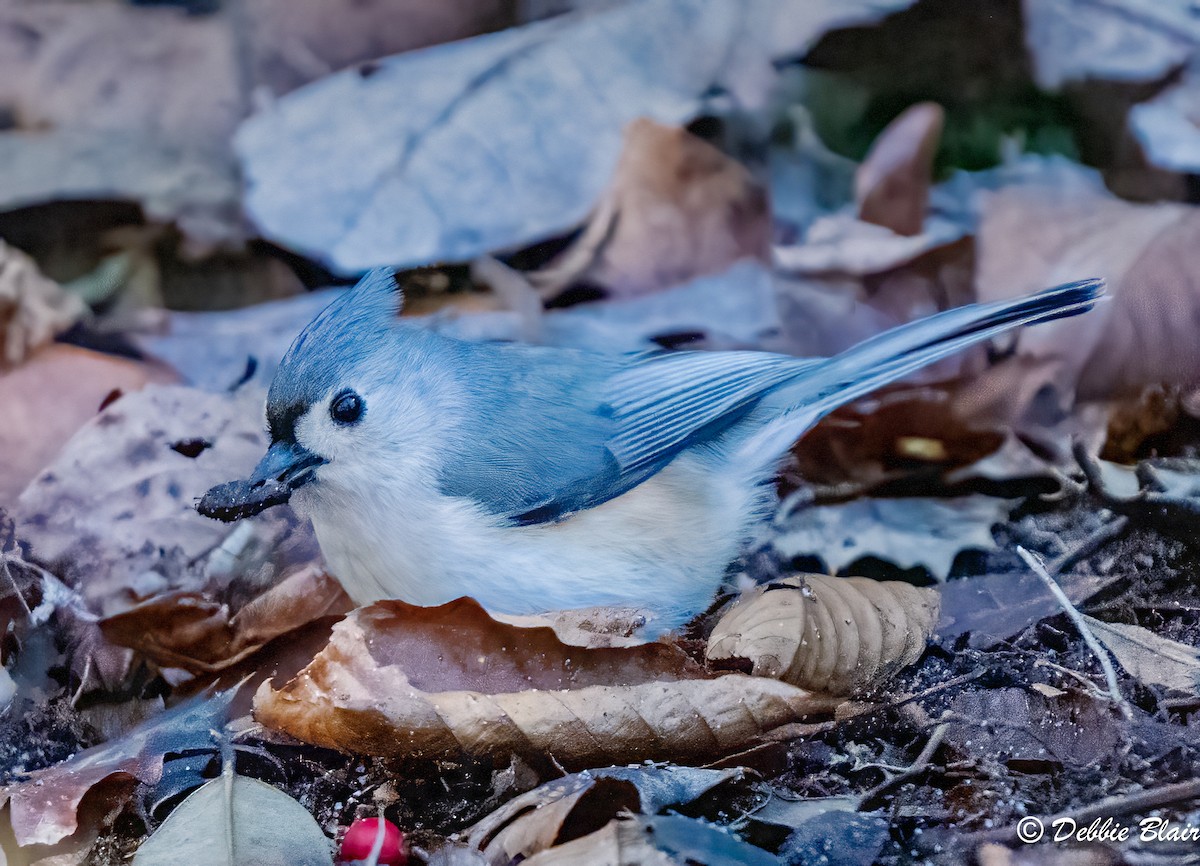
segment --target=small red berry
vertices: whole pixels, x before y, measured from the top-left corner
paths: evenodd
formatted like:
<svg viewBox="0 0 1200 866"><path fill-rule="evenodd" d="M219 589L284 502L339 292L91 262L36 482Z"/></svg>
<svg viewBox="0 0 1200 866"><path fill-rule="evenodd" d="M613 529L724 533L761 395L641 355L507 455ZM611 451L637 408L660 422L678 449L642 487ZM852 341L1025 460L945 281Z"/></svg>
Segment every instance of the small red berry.
<svg viewBox="0 0 1200 866"><path fill-rule="evenodd" d="M380 820L384 826L384 839L377 861L380 866L406 866L408 859L405 843L404 835L396 825L386 819L368 818L354 821L347 830L341 843L339 858L343 862L367 860L375 844Z"/></svg>

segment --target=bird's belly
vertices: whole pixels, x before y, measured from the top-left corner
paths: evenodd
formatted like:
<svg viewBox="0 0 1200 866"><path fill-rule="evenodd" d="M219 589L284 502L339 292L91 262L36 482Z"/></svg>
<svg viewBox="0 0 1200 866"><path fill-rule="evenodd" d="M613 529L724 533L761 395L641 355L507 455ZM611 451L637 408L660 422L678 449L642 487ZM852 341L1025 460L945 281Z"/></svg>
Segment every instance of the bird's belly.
<svg viewBox="0 0 1200 866"><path fill-rule="evenodd" d="M654 611L657 629L674 627L708 607L729 563L737 555L748 524L762 505L763 492L748 485L720 485L719 477L694 456L685 454L657 475L623 495L558 523L522 527L506 526L465 500L440 497L436 506L420 513L388 514L377 508L339 526L324 521L319 507L311 515L327 562L358 604L384 598L398 598L420 605L440 604L466 594L490 609L515 614L600 605L633 605Z"/></svg>

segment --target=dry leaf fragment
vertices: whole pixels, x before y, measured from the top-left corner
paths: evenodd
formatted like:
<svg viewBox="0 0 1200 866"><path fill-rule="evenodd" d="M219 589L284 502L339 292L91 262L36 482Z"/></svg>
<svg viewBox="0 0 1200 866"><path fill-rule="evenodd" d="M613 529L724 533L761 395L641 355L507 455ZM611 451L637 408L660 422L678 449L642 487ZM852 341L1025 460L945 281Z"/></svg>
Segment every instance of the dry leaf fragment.
<svg viewBox="0 0 1200 866"><path fill-rule="evenodd" d="M1145 628L1131 624L1109 623L1084 615L1086 621L1096 637L1130 675L1146 684L1161 686L1194 695L1200 692L1200 649L1160 636Z"/></svg>
<svg viewBox="0 0 1200 866"><path fill-rule="evenodd" d="M873 689L919 658L940 615L937 592L897 581L876 581L864 578L839 578L822 575L801 575L746 592L714 626L706 653L708 660L749 659L755 675L775 678L815 691L845 694Z"/></svg>
<svg viewBox="0 0 1200 866"><path fill-rule="evenodd" d="M1104 192L1073 186L1069 195L1056 187L1021 185L985 195L978 239L978 292L981 302L1014 297L1055 283L1063 274L1104 276L1111 299L1088 315L1028 330L1020 335L1021 353L1062 360L1060 384L1085 400L1138 395L1144 387L1164 383L1187 385L1200 381L1200 349L1194 337L1200 314L1200 286L1195 275L1200 266L1200 207L1166 203L1141 205L1124 202Z"/></svg>
<svg viewBox="0 0 1200 866"><path fill-rule="evenodd" d="M134 649L161 666L179 668L200 674L220 671L244 659L272 640L320 617L347 612L352 606L338 582L317 566L307 566L284 579L232 614L228 605L213 600L210 594L182 590L164 593L100 621L101 632L113 643Z"/></svg>
<svg viewBox="0 0 1200 866"><path fill-rule="evenodd" d="M554 780L513 799L472 826L467 832L467 840L483 853L488 863L498 866L524 860L540 851L566 843L600 829L624 810L652 815L668 809L684 807L726 783L745 781L746 776L740 769L712 770L673 766L640 765L589 770Z"/></svg>
<svg viewBox="0 0 1200 866"><path fill-rule="evenodd" d="M17 364L34 350L77 322L87 313L87 308L80 299L64 291L58 284L42 275L31 257L0 240L0 367Z"/></svg>
<svg viewBox="0 0 1200 866"><path fill-rule="evenodd" d="M676 647L660 643L639 646L591 649L564 644L549 628L522 628L495 621L475 601L463 598L438 607L423 608L388 600L357 610L336 626L329 645L295 678L277 690L264 683L254 698L255 715L260 722L311 743L358 753L425 758L463 754L504 758L515 754L541 765L548 755L567 768L661 759L688 760L731 752L780 724L833 707L837 701L768 679L707 673Z"/></svg>
<svg viewBox="0 0 1200 866"><path fill-rule="evenodd" d="M6 798L10 802L13 832L19 845L52 844L72 834L77 829L77 809L85 794L101 782L112 777L134 778L146 784L153 784L161 777L164 754L207 748L212 745L211 730L224 726L235 688L225 692L190 699L140 725L121 738L78 753L64 762L32 773L28 781L0 788L0 806Z"/></svg>
<svg viewBox="0 0 1200 866"><path fill-rule="evenodd" d="M921 233L927 208L933 169L933 162L943 129L945 112L940 105L932 102L922 102L905 109L877 137L855 177L855 194L861 220L889 228L897 234L911 236Z"/></svg>
<svg viewBox="0 0 1200 866"><path fill-rule="evenodd" d="M769 261L772 224L767 194L744 166L685 129L642 118L631 122L625 131L623 149L612 180L579 238L544 269L529 276L545 297L551 297L575 282L599 285L615 296L635 296L674 286L703 275L719 273L743 257Z"/></svg>

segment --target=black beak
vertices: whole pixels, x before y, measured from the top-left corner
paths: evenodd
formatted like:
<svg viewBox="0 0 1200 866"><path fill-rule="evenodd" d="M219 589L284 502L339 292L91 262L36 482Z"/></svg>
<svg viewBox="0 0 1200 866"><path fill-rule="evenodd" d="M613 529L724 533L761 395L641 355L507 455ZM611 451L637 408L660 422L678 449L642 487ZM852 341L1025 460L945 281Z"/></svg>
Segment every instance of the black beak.
<svg viewBox="0 0 1200 866"><path fill-rule="evenodd" d="M201 514L225 522L230 522L257 514L270 507L288 502L293 491L313 479L316 467L326 463L325 459L296 444L276 441L272 444L249 478L220 484L207 491L198 504L197 509Z"/></svg>

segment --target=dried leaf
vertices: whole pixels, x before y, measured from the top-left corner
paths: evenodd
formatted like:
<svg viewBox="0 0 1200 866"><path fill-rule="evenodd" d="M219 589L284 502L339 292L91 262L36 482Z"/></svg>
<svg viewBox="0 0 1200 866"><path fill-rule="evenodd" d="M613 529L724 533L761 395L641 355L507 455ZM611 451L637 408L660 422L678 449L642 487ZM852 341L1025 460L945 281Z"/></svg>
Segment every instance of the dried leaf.
<svg viewBox="0 0 1200 866"><path fill-rule="evenodd" d="M708 660L749 659L754 675L776 678L810 690L841 694L868 691L883 685L888 679L920 657L939 616L938 593L897 581L876 581L864 578L837 578L824 575L805 575L788 578L744 593L716 623L709 637L706 653Z"/></svg>
<svg viewBox="0 0 1200 866"><path fill-rule="evenodd" d="M693 819L670 815L654 817L629 816L616 819L594 833L539 853L523 862L529 866L683 866L702 862L706 866L780 866L781 861L765 851L744 842L722 828Z"/></svg>
<svg viewBox="0 0 1200 866"><path fill-rule="evenodd" d="M180 668L195 673L215 673L243 660L273 639L327 615L344 613L353 606L335 579L316 566L308 566L282 580L235 612L207 594L184 591L164 593L100 621L99 625L104 635L115 644L134 649L161 666Z"/></svg>
<svg viewBox="0 0 1200 866"><path fill-rule="evenodd" d="M144 599L172 589L195 591L211 586L226 588L236 577L260 587L269 584L280 569L312 561L316 552L309 528L300 525L289 511L281 509L233 530L198 515L192 505L197 496L232 473L249 472L266 446L260 425L262 392L246 388L232 396L176 386L152 386L116 401L77 433L56 460L32 482L20 498L14 513L19 532L31 543L33 557L79 590L93 610L104 616L117 613Z"/></svg>
<svg viewBox="0 0 1200 866"><path fill-rule="evenodd" d="M211 780L186 798L138 850L133 859L133 866L175 866L181 861L226 866L333 866L329 841L311 815L295 800L278 789L255 779L239 776Z"/></svg>
<svg viewBox="0 0 1200 866"><path fill-rule="evenodd" d="M1060 275L1085 272L1106 278L1111 299L1086 316L1030 329L1020 335L1020 352L1062 361L1060 381L1062 388L1074 387L1081 400L1139 395L1145 386L1166 383L1190 384L1200 380L1200 351L1191 326L1200 312L1195 274L1200 268L1200 208L1175 204L1132 205L1099 190L1091 194L1074 187L1069 195L1055 187L1020 186L986 195L979 235L978 293L982 302L1013 297L1054 282Z"/></svg>
<svg viewBox="0 0 1200 866"><path fill-rule="evenodd" d="M253 0L245 4L245 18L237 24L246 28L255 81L279 95L308 82L351 65L368 61L359 71L364 76L371 75L371 61L378 57L464 38L512 24L514 8L510 0L458 0L450 5L439 0L363 0L347 5L331 5L321 0Z"/></svg>
<svg viewBox="0 0 1200 866"><path fill-rule="evenodd" d="M56 283L42 275L30 257L0 240L0 367L16 364L23 360L34 350L50 341L55 335L67 329L85 315L87 308L78 298L63 291Z"/></svg>
<svg viewBox="0 0 1200 866"><path fill-rule="evenodd" d="M72 436L88 421L95 418L103 402L114 393L137 391L151 381L166 381L170 376L164 371L148 365L73 347L55 344L37 351L22 364L0 375L0 404L5 405L4 422L0 427L0 452L5 456L0 462L0 502L10 507L20 493L57 454Z"/></svg>
<svg viewBox="0 0 1200 866"><path fill-rule="evenodd" d="M1160 80L1186 61L1200 38L1186 7L1154 0L1126 0L1119 7L1094 0L1023 0L1021 5L1025 27L1025 37L1037 83L1046 90L1057 90L1068 82L1103 81L1136 83Z"/></svg>
<svg viewBox="0 0 1200 866"><path fill-rule="evenodd" d="M894 119L874 141L855 178L855 195L861 220L888 228L900 235L914 236L920 233L924 223L932 180L933 162L943 129L945 112L940 105L929 101L910 106Z"/></svg>
<svg viewBox="0 0 1200 866"><path fill-rule="evenodd" d="M811 506L799 509L787 519L781 533L772 540L776 550L786 558L817 557L833 572L838 572L863 557L875 557L904 569L924 566L935 578L944 579L949 575L955 556L967 549L992 550L995 546L990 527L1007 519L1011 504L1008 500L982 496L942 499L857 499L843 504Z"/></svg>
<svg viewBox="0 0 1200 866"><path fill-rule="evenodd" d="M222 16L188 17L179 10L132 8L127 4L49 2L0 5L0 103L14 107L18 129L0 134L0 208L10 209L57 199L110 199L139 201L150 219L177 221L183 231L206 245L240 238L238 184L227 142L244 108L233 32Z"/></svg>
<svg viewBox="0 0 1200 866"><path fill-rule="evenodd" d="M600 197L620 154L622 128L640 116L675 125L692 118L713 86L724 86L747 104L760 102L774 81L770 59L800 54L828 28L877 19L890 9L908 6L908 0L863 0L801 4L780 0L654 0L606 7L588 15L568 16L378 61L366 77L356 70L339 73L288 95L246 121L235 138L247 183L246 210L265 236L317 258L340 272L357 272L385 261L400 266L443 260L469 261L483 254L544 239L581 223ZM604 76L584 75L577 61L584 55Z"/></svg>
<svg viewBox="0 0 1200 866"><path fill-rule="evenodd" d="M1131 676L1148 685L1160 686L1194 695L1200 692L1200 650L1195 647L1162 637L1145 628L1136 625L1106 622L1084 615L1085 620L1096 637Z"/></svg>
<svg viewBox="0 0 1200 866"><path fill-rule="evenodd" d="M470 598L425 609L388 600L357 610L336 626L330 644L302 673L277 691L264 684L255 697L255 716L260 722L309 742L348 751L391 756L432 757L463 753L504 758L514 754L541 765L549 755L568 769L647 759L685 760L728 753L774 727L835 703L782 683L739 675L711 676L675 647L660 643L631 647L589 649L563 644L550 628L520 628L497 622Z"/></svg>
<svg viewBox="0 0 1200 866"><path fill-rule="evenodd" d="M546 267L527 276L545 297L553 296L575 283L601 286L615 296L635 296L678 285L699 276L720 273L743 257L769 262L772 222L766 192L742 165L687 130L643 118L633 121L625 130L623 148L610 184L578 239Z"/></svg>
<svg viewBox="0 0 1200 866"><path fill-rule="evenodd" d="M639 812L650 815L687 805L727 782L745 778L740 770L709 770L670 766L636 766L589 770L547 783L512 800L471 827L466 834L468 841L483 853L488 863L500 866L524 860L540 851L566 843L600 829L623 811Z"/></svg>
<svg viewBox="0 0 1200 866"><path fill-rule="evenodd" d="M161 776L164 754L212 747L211 731L224 725L235 689L213 695L188 700L137 727L121 738L80 752L60 764L32 773L27 781L0 788L0 805L6 798L10 804L13 831L19 845L52 844L72 834L77 828L77 809L84 796L95 786L112 777L135 779L146 784L154 784Z"/></svg>

